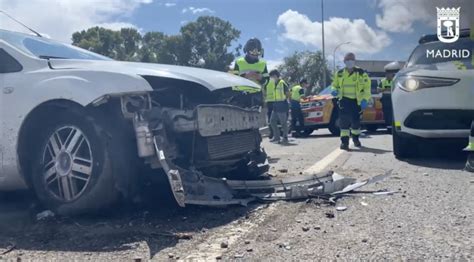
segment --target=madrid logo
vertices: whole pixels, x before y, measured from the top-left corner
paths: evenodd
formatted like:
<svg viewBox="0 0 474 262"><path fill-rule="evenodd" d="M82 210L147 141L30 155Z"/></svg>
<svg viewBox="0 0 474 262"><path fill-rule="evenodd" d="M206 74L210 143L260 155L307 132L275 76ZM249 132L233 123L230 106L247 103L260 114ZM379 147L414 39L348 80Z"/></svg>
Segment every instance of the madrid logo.
<svg viewBox="0 0 474 262"><path fill-rule="evenodd" d="M437 11L437 34L439 41L446 43L452 43L458 40L459 36L459 28L460 24L459 20L460 14L460 7L456 8L440 8L436 7Z"/></svg>

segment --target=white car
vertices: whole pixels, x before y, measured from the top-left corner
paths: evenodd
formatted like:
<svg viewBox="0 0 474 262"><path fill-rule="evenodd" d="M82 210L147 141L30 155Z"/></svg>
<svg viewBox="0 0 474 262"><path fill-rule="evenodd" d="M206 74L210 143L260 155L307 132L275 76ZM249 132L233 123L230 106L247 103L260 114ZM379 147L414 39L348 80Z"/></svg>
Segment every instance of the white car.
<svg viewBox="0 0 474 262"><path fill-rule="evenodd" d="M127 197L140 190L138 181L142 174L137 170L156 169L155 175L167 174L179 205L206 203L207 197L217 201L222 198L217 194L212 196L199 187L202 179L195 174L204 174L208 177L229 177L233 175L256 176L267 170L266 155L260 146L261 140L259 129L263 122L259 105L253 104L258 93L248 94L231 90L234 85L261 88L252 81L226 73L196 68L154 64L119 62L85 50L38 36L8 31L0 30L0 190L33 189L45 206L61 213L74 213L99 209L115 201L122 195ZM183 188L185 178L189 180L188 188Z"/></svg>
<svg viewBox="0 0 474 262"><path fill-rule="evenodd" d="M474 73L473 64L474 40L469 37L469 30L461 30L460 37L455 43L449 44L438 41L437 35L429 35L421 38L418 45L411 55L405 67L399 72L394 80L392 98L394 116L393 143L394 154L398 159L418 155L417 144L425 139L435 139L468 138L471 121L474 120ZM447 52L443 50L448 50L451 56L446 56ZM455 49L457 57L452 56Z"/></svg>

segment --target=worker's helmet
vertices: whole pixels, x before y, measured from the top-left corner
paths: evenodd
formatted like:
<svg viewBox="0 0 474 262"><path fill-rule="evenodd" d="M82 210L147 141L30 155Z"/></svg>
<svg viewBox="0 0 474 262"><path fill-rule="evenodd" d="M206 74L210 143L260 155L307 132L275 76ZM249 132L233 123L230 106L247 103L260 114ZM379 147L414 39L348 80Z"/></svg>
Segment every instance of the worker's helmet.
<svg viewBox="0 0 474 262"><path fill-rule="evenodd" d="M385 72L390 73L397 73L401 68L401 66L399 62L395 61L390 63L389 63L386 65L384 67Z"/></svg>
<svg viewBox="0 0 474 262"><path fill-rule="evenodd" d="M263 56L263 50L262 45L259 39L257 38L250 38L246 43L243 49L244 53L249 53L250 55L257 56Z"/></svg>

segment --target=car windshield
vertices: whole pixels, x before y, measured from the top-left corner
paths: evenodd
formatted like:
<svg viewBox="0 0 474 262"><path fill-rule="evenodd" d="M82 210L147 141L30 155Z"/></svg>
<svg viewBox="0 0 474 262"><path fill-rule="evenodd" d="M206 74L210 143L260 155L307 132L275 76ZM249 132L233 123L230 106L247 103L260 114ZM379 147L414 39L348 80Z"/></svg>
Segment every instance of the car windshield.
<svg viewBox="0 0 474 262"><path fill-rule="evenodd" d="M473 55L472 53L474 49L474 41L467 37L460 39L454 43L449 44L447 43L443 43L438 41L425 43L418 46L415 49L408 60L407 67L412 67L418 65L427 65L440 64L455 61L466 62L470 63ZM459 54L460 50L469 50L470 55L466 57L460 57ZM438 53L436 52L441 51Z"/></svg>
<svg viewBox="0 0 474 262"><path fill-rule="evenodd" d="M332 88L333 87L329 86L327 87L320 92L319 95L327 95L331 94L332 90Z"/></svg>
<svg viewBox="0 0 474 262"><path fill-rule="evenodd" d="M85 50L74 46L58 42L47 38L30 35L2 30L0 30L0 39L1 39L18 48L25 52L40 58L76 59L95 60L111 60L110 58Z"/></svg>

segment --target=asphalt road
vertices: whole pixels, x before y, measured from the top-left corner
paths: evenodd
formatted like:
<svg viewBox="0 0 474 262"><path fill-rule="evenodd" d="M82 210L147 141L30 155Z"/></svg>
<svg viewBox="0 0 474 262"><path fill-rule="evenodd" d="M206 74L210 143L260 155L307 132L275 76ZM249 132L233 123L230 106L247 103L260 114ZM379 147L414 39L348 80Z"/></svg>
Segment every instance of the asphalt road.
<svg viewBox="0 0 474 262"><path fill-rule="evenodd" d="M363 148L346 152L338 150L339 140L325 131L318 131L308 138L293 140L290 146L271 144L265 139L264 145L270 158L272 176L287 176L331 170L345 176L364 179L393 170L392 175L383 181L363 188L359 192L338 200L335 206L321 199L293 202L254 203L246 207L213 208L199 207L177 208L163 189L153 191L145 203L138 207L119 207L100 216L68 218L55 218L38 222L33 218L38 210L32 197L24 193L0 194L0 258L12 259L57 260L131 261L135 259L160 261L191 260L293 261L330 259L353 260L383 259L398 260L418 259L455 260L474 260L474 174L462 171L465 156L444 147L428 149L432 153L437 149L443 153L406 161L395 160L392 151L391 136L382 132L370 134L362 138ZM373 195L378 190L397 191L392 195ZM335 207L347 207L345 211L337 211Z"/></svg>

